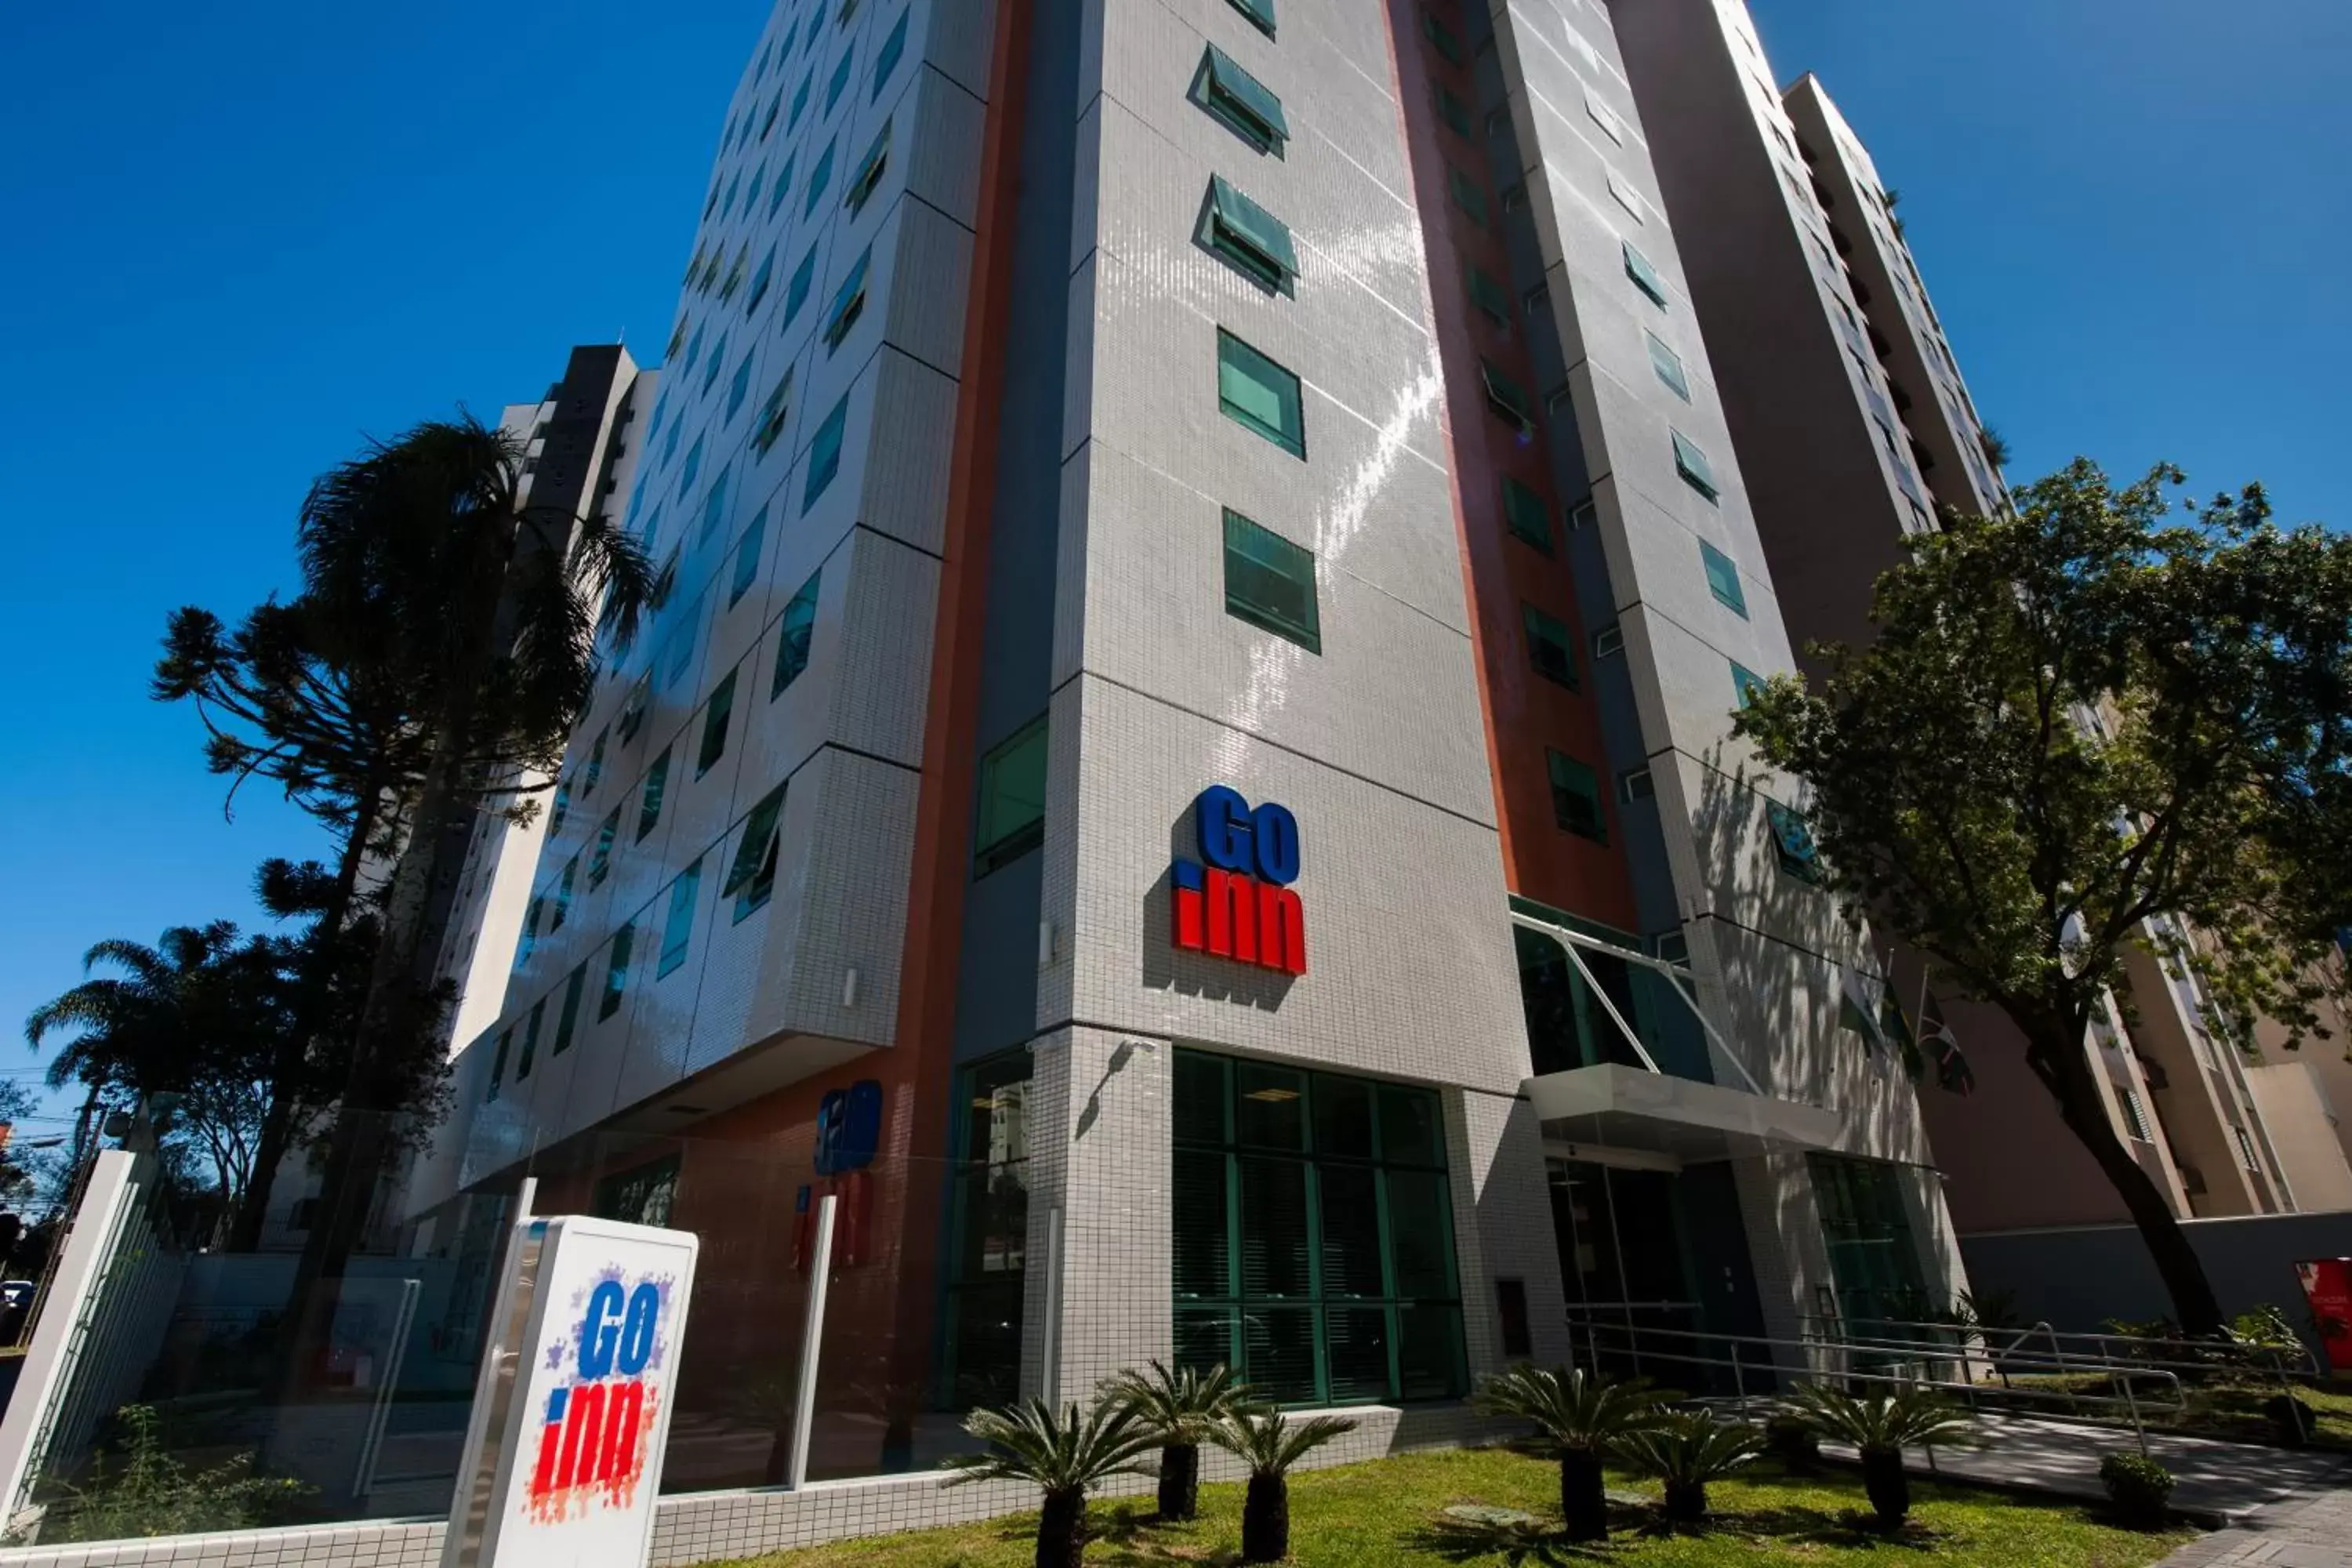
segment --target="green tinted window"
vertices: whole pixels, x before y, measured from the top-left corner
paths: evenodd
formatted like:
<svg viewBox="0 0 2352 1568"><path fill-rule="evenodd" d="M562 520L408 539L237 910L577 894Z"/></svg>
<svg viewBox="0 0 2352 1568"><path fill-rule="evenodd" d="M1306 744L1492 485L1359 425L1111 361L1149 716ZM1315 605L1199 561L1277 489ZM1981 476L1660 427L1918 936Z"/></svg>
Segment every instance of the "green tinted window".
<svg viewBox="0 0 2352 1568"><path fill-rule="evenodd" d="M1597 776L1590 766L1556 751L1547 749L1548 767L1556 820L1560 828L1606 844L1607 832Z"/></svg>
<svg viewBox="0 0 2352 1568"><path fill-rule="evenodd" d="M1279 98L1213 45L1208 47L1193 89L1195 100L1259 151L1282 157L1289 132Z"/></svg>
<svg viewBox="0 0 2352 1568"><path fill-rule="evenodd" d="M1765 679L1733 660L1731 668L1738 704L1744 709L1765 686Z"/></svg>
<svg viewBox="0 0 2352 1568"><path fill-rule="evenodd" d="M1509 295L1497 281L1475 264L1466 268L1468 292L1475 305L1499 326L1507 329L1511 326L1514 313Z"/></svg>
<svg viewBox="0 0 2352 1568"><path fill-rule="evenodd" d="M1234 616L1294 641L1309 651L1320 654L1319 626L1312 552L1274 533L1230 509L1223 511L1224 574L1227 611Z"/></svg>
<svg viewBox="0 0 2352 1568"><path fill-rule="evenodd" d="M1221 176L1213 175L1196 236L1198 241L1262 286L1286 295L1294 292L1297 263L1289 230L1286 226L1240 193Z"/></svg>
<svg viewBox="0 0 2352 1568"><path fill-rule="evenodd" d="M1645 333L1649 353L1655 372L1660 381L1686 404L1692 399L1682 363L1677 354L1654 333Z"/></svg>
<svg viewBox="0 0 2352 1568"><path fill-rule="evenodd" d="M1459 65L1464 62L1465 57L1460 40L1433 13L1423 11L1423 26L1424 34L1439 55L1451 63Z"/></svg>
<svg viewBox="0 0 2352 1568"><path fill-rule="evenodd" d="M1260 1395L1282 1404L1314 1405L1454 1397L1466 1386L1452 1202L1436 1095L1423 1089L1178 1051L1174 1065L1171 1222L1174 1349L1180 1366L1233 1366Z"/></svg>
<svg viewBox="0 0 2352 1568"><path fill-rule="evenodd" d="M1532 432L1534 426L1533 401L1523 388L1490 361L1481 360L1482 381L1489 406L1498 415L1517 426L1524 432Z"/></svg>
<svg viewBox="0 0 2352 1568"><path fill-rule="evenodd" d="M1438 112L1443 122L1458 134L1466 138L1474 136L1473 124L1468 106L1442 82L1433 84L1433 94Z"/></svg>
<svg viewBox="0 0 2352 1568"><path fill-rule="evenodd" d="M789 602L780 621L778 656L772 686L771 700L783 691L804 670L809 662L820 584L821 571L806 581Z"/></svg>
<svg viewBox="0 0 2352 1568"><path fill-rule="evenodd" d="M1269 37L1276 36L1276 0L1228 0L1232 6L1247 18Z"/></svg>
<svg viewBox="0 0 2352 1568"><path fill-rule="evenodd" d="M804 513L822 495L838 473L841 451L845 434L849 395L845 393L815 433L810 447L809 468L803 488L803 510Z"/></svg>
<svg viewBox="0 0 2352 1568"><path fill-rule="evenodd" d="M1043 839L1048 756L1048 721L1042 715L982 757L979 771L979 811L975 837L977 874L984 876L1038 847Z"/></svg>
<svg viewBox="0 0 2352 1568"><path fill-rule="evenodd" d="M756 514L751 525L736 546L730 583L728 604L730 608L740 602L756 580L763 544L767 509L763 506Z"/></svg>
<svg viewBox="0 0 2352 1568"><path fill-rule="evenodd" d="M1628 276L1643 292L1660 307L1664 307L1667 302L1664 283L1646 257L1631 241L1622 241L1622 246L1624 268Z"/></svg>
<svg viewBox="0 0 2352 1568"><path fill-rule="evenodd" d="M1727 555L1702 539L1699 542L1705 574L1711 592L1718 601L1744 618L1748 615L1738 565Z"/></svg>
<svg viewBox="0 0 2352 1568"><path fill-rule="evenodd" d="M625 994L634 939L634 924L624 924L614 935L609 950L605 975L598 1009L598 1020L608 1018L618 1010Z"/></svg>
<svg viewBox="0 0 2352 1568"><path fill-rule="evenodd" d="M551 1056L559 1056L570 1048L574 1037L585 980L585 963L573 970L567 980Z"/></svg>
<svg viewBox="0 0 2352 1568"><path fill-rule="evenodd" d="M1549 555L1553 552L1550 515L1547 505L1539 494L1513 477L1505 474L1501 479L1504 514L1507 529L1514 535Z"/></svg>
<svg viewBox="0 0 2352 1568"><path fill-rule="evenodd" d="M780 817L787 789L781 784L755 805L748 816L719 896L734 898L733 921L740 921L769 901L773 890L780 848Z"/></svg>
<svg viewBox="0 0 2352 1568"><path fill-rule="evenodd" d="M1686 484L1711 501L1718 500L1719 490L1708 460L1699 448L1678 431L1670 432L1676 471Z"/></svg>
<svg viewBox="0 0 2352 1568"><path fill-rule="evenodd" d="M1531 666L1540 675L1573 690L1579 686L1570 636L1565 624L1535 605L1523 603L1523 621Z"/></svg>
<svg viewBox="0 0 2352 1568"><path fill-rule="evenodd" d="M723 756L728 738L736 679L735 672L730 671L714 690L707 707L697 761L696 776L700 777Z"/></svg>
<svg viewBox="0 0 2352 1568"><path fill-rule="evenodd" d="M1242 340L1221 329L1218 333L1219 403L1223 414L1295 455L1304 457L1303 406L1299 378Z"/></svg>
<svg viewBox="0 0 2352 1568"><path fill-rule="evenodd" d="M671 749L666 746L649 767L645 779L635 835L636 840L641 841L657 826L660 819L671 758Z"/></svg>
<svg viewBox="0 0 2352 1568"><path fill-rule="evenodd" d="M1449 168L1449 185L1454 199L1465 214L1479 226L1484 226L1487 221L1486 199L1482 186L1471 176L1459 169Z"/></svg>
<svg viewBox="0 0 2352 1568"><path fill-rule="evenodd" d="M671 973L682 964L687 954L696 916L701 863L699 858L674 880L670 888L662 943L656 968L656 979Z"/></svg>

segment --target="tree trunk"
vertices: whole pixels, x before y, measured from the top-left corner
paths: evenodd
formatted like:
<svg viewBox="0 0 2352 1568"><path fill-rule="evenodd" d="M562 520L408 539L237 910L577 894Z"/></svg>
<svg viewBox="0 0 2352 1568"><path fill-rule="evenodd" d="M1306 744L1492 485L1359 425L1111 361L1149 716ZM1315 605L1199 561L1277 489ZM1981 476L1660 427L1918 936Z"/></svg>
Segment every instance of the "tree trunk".
<svg viewBox="0 0 2352 1568"><path fill-rule="evenodd" d="M273 1062L268 1102L258 1133L252 1170L226 1244L229 1252L251 1252L257 1248L276 1174L292 1147L298 1109L308 1110L296 1088L303 1077L314 1031L331 985L332 938L347 922L369 843L380 819L381 786L371 781L354 805L352 821L338 861L335 889L327 906L316 915L313 940L320 942L311 960L320 972L301 977L305 1005L290 1036L281 1043Z"/></svg>
<svg viewBox="0 0 2352 1568"><path fill-rule="evenodd" d="M1081 1568L1086 1542L1087 1497L1082 1488L1045 1493L1035 1542L1034 1568Z"/></svg>
<svg viewBox="0 0 2352 1568"><path fill-rule="evenodd" d="M1189 1521L1197 1518L1200 1450L1196 1444L1168 1444L1160 1449L1157 1499L1158 1515L1164 1521Z"/></svg>
<svg viewBox="0 0 2352 1568"><path fill-rule="evenodd" d="M483 684L496 662L505 571L515 524L509 519L501 546L478 545L469 581L460 584L452 614L466 644L447 666L446 700L433 724L434 745L381 916L380 935L344 1088L335 1110L320 1198L289 1295L288 1343L282 1396L291 1398L325 1363L341 1283L351 1253L362 1239L377 1182L398 1145L390 1121L403 1108L387 1102L386 1067L426 1024L440 952L431 911L448 908L436 892L458 875L479 792L469 788L469 753Z"/></svg>
<svg viewBox="0 0 2352 1568"><path fill-rule="evenodd" d="M2218 1334L2225 1323L2221 1310L2202 1265L2162 1190L2116 1134L2099 1093L2092 1065L2079 1038L2070 1044L2031 1035L2030 1058L2058 1102L2063 1120L2097 1163L2126 1207L2172 1300L2177 1319L2186 1334Z"/></svg>
<svg viewBox="0 0 2352 1568"><path fill-rule="evenodd" d="M1663 1512L1666 1519L1678 1522L1696 1522L1704 1519L1707 1510L1706 1484L1703 1481L1669 1479L1664 1482Z"/></svg>
<svg viewBox="0 0 2352 1568"><path fill-rule="evenodd" d="M1560 1506L1568 1539L1573 1542L1605 1540L1608 1534L1607 1510L1603 1468L1599 1454L1580 1449L1562 1449L1559 1458Z"/></svg>
<svg viewBox="0 0 2352 1568"><path fill-rule="evenodd" d="M1865 1448L1860 1453L1865 1492L1879 1524L1889 1531L1899 1528L1906 1518L1911 1504L1909 1480L1900 1449Z"/></svg>
<svg viewBox="0 0 2352 1568"><path fill-rule="evenodd" d="M1289 1512L1286 1476L1253 1473L1247 1483L1242 1525L1241 1561L1244 1564L1278 1563L1288 1555L1289 1533Z"/></svg>

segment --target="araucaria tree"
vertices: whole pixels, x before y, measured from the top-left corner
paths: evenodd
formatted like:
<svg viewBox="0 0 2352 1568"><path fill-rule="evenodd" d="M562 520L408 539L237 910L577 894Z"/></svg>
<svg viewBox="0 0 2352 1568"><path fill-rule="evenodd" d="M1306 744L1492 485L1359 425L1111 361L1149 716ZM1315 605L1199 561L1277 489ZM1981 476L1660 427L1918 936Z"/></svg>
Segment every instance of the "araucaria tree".
<svg viewBox="0 0 2352 1568"><path fill-rule="evenodd" d="M1816 689L1784 676L1752 696L1737 725L1769 762L1810 786L1812 831L1836 891L1926 955L1945 983L2001 1009L2023 1036L2025 1062L2116 1189L2144 1237L2185 1329L2210 1333L2222 1324L2215 1294L2163 1194L2112 1129L2084 1037L2121 985L2132 947L2198 973L2217 1005L2206 1027L2243 1047L2254 1018L2266 1014L2299 1038L2321 1031L2315 1003L2344 978L2336 933L2352 923L2352 539L2313 527L2277 529L2259 486L2176 511L2169 501L2183 476L2164 467L2126 488L2083 460L2021 491L2013 518L1952 517L1877 585L1871 647L1823 650L1831 673Z"/></svg>
<svg viewBox="0 0 2352 1568"><path fill-rule="evenodd" d="M600 625L626 638L654 592L644 553L607 517L529 504L521 440L467 418L424 424L331 470L314 485L300 513L297 541L313 637L335 627L368 627L366 647L337 646L335 658L354 687L401 694L415 746L408 797L396 803L403 831L390 878L375 899L380 931L327 1145L320 1200L297 1274L296 1372L324 1342L334 1302L315 1282L339 1277L366 1223L376 1178L405 1134L433 1117L417 1115L420 1086L436 1090L446 994L436 969L468 838L482 810L519 808L518 781L552 773L595 680L594 638Z"/></svg>

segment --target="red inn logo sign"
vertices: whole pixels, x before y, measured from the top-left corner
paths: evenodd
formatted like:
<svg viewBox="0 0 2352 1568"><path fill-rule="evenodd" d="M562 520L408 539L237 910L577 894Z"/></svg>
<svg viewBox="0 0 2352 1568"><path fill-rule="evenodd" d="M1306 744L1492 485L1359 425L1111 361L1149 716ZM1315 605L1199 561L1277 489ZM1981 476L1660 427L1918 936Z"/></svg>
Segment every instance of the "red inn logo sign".
<svg viewBox="0 0 2352 1568"><path fill-rule="evenodd" d="M1269 802L1252 808L1239 792L1220 784L1203 790L1194 805L1200 861L1178 858L1171 868L1172 939L1175 947L1221 956L1295 976L1307 972L1307 949L1303 905L1292 884L1301 869L1297 821L1287 808Z"/></svg>

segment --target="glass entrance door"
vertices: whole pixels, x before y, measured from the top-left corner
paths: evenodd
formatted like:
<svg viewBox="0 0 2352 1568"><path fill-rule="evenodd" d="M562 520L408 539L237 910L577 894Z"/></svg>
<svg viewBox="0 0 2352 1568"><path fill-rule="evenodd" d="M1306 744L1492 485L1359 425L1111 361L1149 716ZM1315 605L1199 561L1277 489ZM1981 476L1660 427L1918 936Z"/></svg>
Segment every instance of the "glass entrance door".
<svg viewBox="0 0 2352 1568"><path fill-rule="evenodd" d="M1705 1325L1688 1283L1673 1173L1620 1168L1553 1158L1548 1162L1554 1223L1577 1360L1619 1376L1638 1375L1687 1388L1700 1384L1706 1369L1694 1363L1701 1343L1690 1336Z"/></svg>

